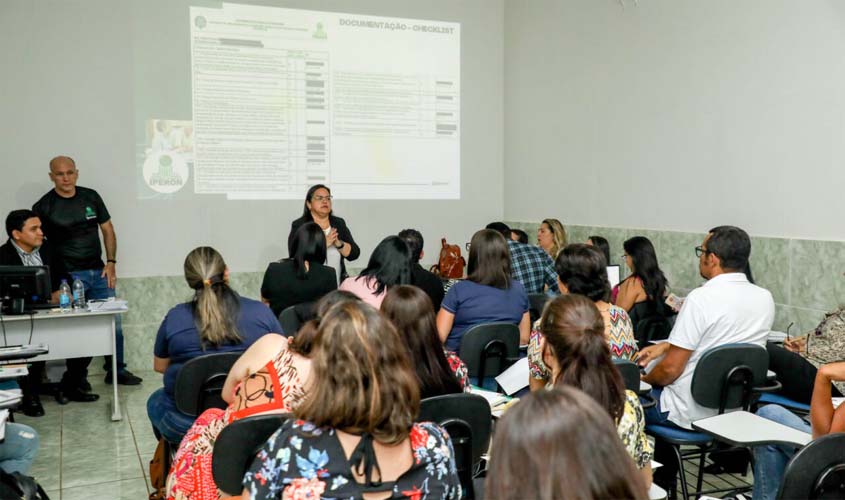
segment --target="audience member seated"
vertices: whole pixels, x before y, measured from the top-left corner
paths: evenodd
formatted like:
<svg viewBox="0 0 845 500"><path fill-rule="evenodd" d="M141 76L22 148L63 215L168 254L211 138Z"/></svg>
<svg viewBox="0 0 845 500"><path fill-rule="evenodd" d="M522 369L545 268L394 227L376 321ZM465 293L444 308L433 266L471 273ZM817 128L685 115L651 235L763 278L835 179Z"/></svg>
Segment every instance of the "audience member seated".
<svg viewBox="0 0 845 500"><path fill-rule="evenodd" d="M4 439L0 444L0 469L9 474L16 472L27 475L37 455L39 447L39 435L34 429L21 423L5 422Z"/></svg>
<svg viewBox="0 0 845 500"><path fill-rule="evenodd" d="M845 404L833 409L831 388L833 382L845 382L845 361L820 366L816 375L811 404L810 424L800 417L777 405L765 405L757 411L757 415L807 433L811 433L814 439L828 434L845 432ZM754 447L754 477L753 500L772 500L776 499L786 466L796 451L795 447L774 445Z"/></svg>
<svg viewBox="0 0 845 500"><path fill-rule="evenodd" d="M490 452L490 459L484 491L484 498L490 500L621 499L644 500L648 498L646 483L615 433L613 422L607 412L594 399L571 387L562 387L547 391L533 392L507 411L497 424Z"/></svg>
<svg viewBox="0 0 845 500"><path fill-rule="evenodd" d="M447 394L469 391L470 385L466 366L454 352L444 350L437 331L435 316L430 300L422 290L412 286L402 285L391 289L387 294L381 308L382 313L391 321L399 334L416 374L422 399Z"/></svg>
<svg viewBox="0 0 845 500"><path fill-rule="evenodd" d="M604 322L604 337L609 346L612 357L633 360L638 349L630 320L624 310L606 301L610 290L604 258L596 248L583 244L570 244L561 251L555 263L562 292L583 295L593 301L600 312ZM543 387L549 381L551 373L544 363L540 347L541 333L535 329L531 334L528 350L529 367L531 375L529 382L532 389Z"/></svg>
<svg viewBox="0 0 845 500"><path fill-rule="evenodd" d="M625 389L620 373L614 365L604 334L604 320L593 302L580 295L565 295L555 299L547 305L540 320L539 330L543 333L540 348L545 364L551 371L550 384L556 386L571 386L579 389L591 396L606 410L616 424L617 432L627 451L643 474L647 487L651 482L651 464L653 445L646 436L643 409L636 393Z"/></svg>
<svg viewBox="0 0 845 500"><path fill-rule="evenodd" d="M539 247L543 249L552 259L556 259L559 253L567 244L567 239L566 232L562 224L558 219L543 219L538 231L537 238Z"/></svg>
<svg viewBox="0 0 845 500"><path fill-rule="evenodd" d="M611 257L610 252L610 247L607 239L601 236L589 236L589 237L586 243L587 245L596 247L605 257L606 261L608 265L612 265Z"/></svg>
<svg viewBox="0 0 845 500"><path fill-rule="evenodd" d="M67 280L68 284L73 284L73 279L65 269L62 257L47 243L42 230L42 222L34 211L25 209L10 211L5 222L6 230L9 240L0 247L0 266L48 266L51 280L51 303L58 303L59 288L62 280ZM90 386L87 381L87 369L92 357L66 359L67 369L55 394L58 403L64 405L70 401L91 402L98 400L99 396L90 392ZM47 362L38 361L30 364L28 376L18 379L23 396L21 411L26 415L32 417L44 416L44 410L40 400L39 393Z"/></svg>
<svg viewBox="0 0 845 500"><path fill-rule="evenodd" d="M293 411L294 416L269 438L244 478L243 499L296 498L353 498L420 497L458 499L461 493L450 440L444 430L432 423L414 423L420 401L417 382L408 357L395 329L378 311L364 303L344 302L332 307L321 322L313 342L308 390L309 394Z"/></svg>
<svg viewBox="0 0 845 500"><path fill-rule="evenodd" d="M261 291L262 301L268 304L276 316L289 306L316 301L329 292L337 288L336 270L324 265L326 258L326 239L321 228L316 223L308 222L299 227L290 241L290 258L269 264L264 276ZM295 332L285 332L291 334Z"/></svg>
<svg viewBox="0 0 845 500"><path fill-rule="evenodd" d="M529 238L526 232L520 229L511 229L511 235L510 239L517 242L524 244L529 244Z"/></svg>
<svg viewBox="0 0 845 500"><path fill-rule="evenodd" d="M222 394L228 406L224 411L216 408L208 409L199 416L183 439L173 460L167 483L167 499L217 500L222 493L218 491L212 475L212 456L215 440L225 426L238 419L259 414L288 413L305 398L305 382L308 378L311 364L309 359L313 337L316 333L320 318L336 303L349 300L358 301L357 297L346 292L334 291L324 296L317 304L317 318L306 323L293 340L274 334L264 335L245 351L229 372Z"/></svg>
<svg viewBox="0 0 845 500"><path fill-rule="evenodd" d="M505 238L510 255L512 277L520 282L527 293L542 293L548 289L555 293L559 293L553 260L540 248L535 246L521 243L514 241L510 238L511 230L503 222L494 222L487 225L486 229L497 231Z"/></svg>
<svg viewBox="0 0 845 500"><path fill-rule="evenodd" d="M502 234L494 230L486 229L475 233L471 239L467 269L468 275L467 279L454 284L447 292L437 317L437 327L440 338L448 350L459 352L463 335L470 327L481 324L497 322L506 322L518 325L520 332L520 344L527 343L530 331L529 305L527 295L520 281L512 278L508 244Z"/></svg>
<svg viewBox="0 0 845 500"><path fill-rule="evenodd" d="M174 385L179 370L184 363L195 357L217 352L242 352L266 333L281 332L281 328L275 316L265 304L239 296L229 285L229 272L221 255L212 247L198 247L190 252L184 261L185 282L196 292L191 303L178 304L168 312L157 333L154 349L154 370L163 374L164 387L152 393L147 402L147 412L157 438L163 437L173 443L179 443L193 423L195 418L177 411L174 396Z"/></svg>
<svg viewBox="0 0 845 500"><path fill-rule="evenodd" d="M351 277L344 280L339 289L351 292L375 308L379 308L389 287L410 283L410 252L408 247L399 236L388 236L377 245L370 257L367 267L356 277Z"/></svg>
<svg viewBox="0 0 845 500"><path fill-rule="evenodd" d="M430 299L434 308L435 313L439 310L445 293L443 284L440 278L423 268L419 263L424 256L424 240L422 234L418 231L414 229L406 229L399 232L398 236L406 243L411 255L411 279L410 284L418 287L424 291Z"/></svg>
<svg viewBox="0 0 845 500"><path fill-rule="evenodd" d="M629 312L636 339L659 340L667 338L672 327L667 317L674 315L672 309L664 303L668 285L666 278L659 266L654 247L649 239L641 236L636 236L623 242L625 263L632 272L619 286L615 304Z"/></svg>
<svg viewBox="0 0 845 500"><path fill-rule="evenodd" d="M774 303L770 291L749 283L744 273L751 251L751 242L745 230L731 226L720 226L709 231L701 246L696 248L701 276L708 281L702 286L689 293L682 307L667 342L645 347L639 354L638 362L643 368L656 360L652 370L642 379L654 386L653 394L658 404L645 412L648 424L672 425L691 430L691 422L718 414L717 410L700 406L692 399L691 384L697 362L708 349L731 343L746 343L764 346L774 320ZM657 461L665 465L655 473L655 481L668 490L673 491L677 469L674 452L658 440L655 452Z"/></svg>
<svg viewBox="0 0 845 500"><path fill-rule="evenodd" d="M782 346L772 342L766 343L769 356L769 369L775 372L782 385L780 392L783 396L803 404L810 404L818 366L841 360L845 351L845 308L841 308L827 314L815 330L804 335L785 340ZM840 397L845 393L845 383L837 382L832 389L833 396Z"/></svg>

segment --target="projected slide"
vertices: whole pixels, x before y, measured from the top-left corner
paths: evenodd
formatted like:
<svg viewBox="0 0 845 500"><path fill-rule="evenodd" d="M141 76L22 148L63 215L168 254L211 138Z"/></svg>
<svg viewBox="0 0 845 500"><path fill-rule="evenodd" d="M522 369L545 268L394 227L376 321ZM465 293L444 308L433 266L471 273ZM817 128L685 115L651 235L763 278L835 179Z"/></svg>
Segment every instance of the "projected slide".
<svg viewBox="0 0 845 500"><path fill-rule="evenodd" d="M460 197L460 25L456 23L367 16L224 3L221 8L190 7L192 100L193 124L178 123L179 141L190 131L191 152L183 149L163 160L161 152L150 146L148 175L162 182L160 171L186 181L196 194L224 194L231 199L301 199L307 187L316 183L330 184L334 195L348 199L456 199ZM170 123L150 125L152 147L156 133L167 134ZM192 165L191 181L184 165Z"/></svg>

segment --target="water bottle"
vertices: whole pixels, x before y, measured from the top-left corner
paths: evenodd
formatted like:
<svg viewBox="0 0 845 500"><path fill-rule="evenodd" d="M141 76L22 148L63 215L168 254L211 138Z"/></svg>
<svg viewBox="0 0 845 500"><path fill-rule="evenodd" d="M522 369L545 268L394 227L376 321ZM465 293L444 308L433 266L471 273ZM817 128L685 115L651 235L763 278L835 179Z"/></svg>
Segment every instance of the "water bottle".
<svg viewBox="0 0 845 500"><path fill-rule="evenodd" d="M86 308L85 290L84 285L79 279L75 279L72 286L73 296L73 309L78 311Z"/></svg>
<svg viewBox="0 0 845 500"><path fill-rule="evenodd" d="M63 313L70 312L71 310L71 289L67 282L67 280L63 279L60 286L59 301L60 308Z"/></svg>

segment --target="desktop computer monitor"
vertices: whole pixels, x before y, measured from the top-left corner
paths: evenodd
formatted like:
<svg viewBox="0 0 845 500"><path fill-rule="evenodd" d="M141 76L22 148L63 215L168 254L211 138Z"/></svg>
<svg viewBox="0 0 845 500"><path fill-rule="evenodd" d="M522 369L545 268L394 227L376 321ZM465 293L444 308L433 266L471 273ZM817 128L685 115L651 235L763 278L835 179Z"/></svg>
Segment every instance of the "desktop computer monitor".
<svg viewBox="0 0 845 500"><path fill-rule="evenodd" d="M22 301L25 308L34 304L44 304L49 303L51 296L51 282L48 266L0 266L0 299L2 303L3 312L9 314L12 310L12 303Z"/></svg>

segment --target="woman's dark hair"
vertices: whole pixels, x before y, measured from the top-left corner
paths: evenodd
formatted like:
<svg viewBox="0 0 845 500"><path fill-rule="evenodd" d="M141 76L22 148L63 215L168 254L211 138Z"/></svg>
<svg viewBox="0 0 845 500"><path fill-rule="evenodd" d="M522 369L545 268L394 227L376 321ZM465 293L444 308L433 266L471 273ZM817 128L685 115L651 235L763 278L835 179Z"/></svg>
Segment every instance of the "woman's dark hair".
<svg viewBox="0 0 845 500"><path fill-rule="evenodd" d="M626 499L643 500L648 498L645 482L624 447L610 418L592 399L574 388L556 388L552 390L532 392L507 412L497 424L490 453L490 464L484 489L485 497L491 500L520 500L529 498L539 500L575 499L580 500L603 499Z"/></svg>
<svg viewBox="0 0 845 500"><path fill-rule="evenodd" d="M526 232L520 229L513 229L512 228L511 233L516 235L517 237L517 241L524 244L528 244L529 240L528 236Z"/></svg>
<svg viewBox="0 0 845 500"><path fill-rule="evenodd" d="M203 346L210 345L216 346L233 343L237 344L243 342L237 326L240 310L240 298L230 287L226 275L227 266L221 255L213 247L196 247L187 255L183 265L186 282L195 292L191 305L193 318Z"/></svg>
<svg viewBox="0 0 845 500"><path fill-rule="evenodd" d="M367 266L355 280L362 278L369 279L375 279L377 286L374 294L381 294L389 287L410 283L410 251L404 240L397 236L388 236L378 244L371 255Z"/></svg>
<svg viewBox="0 0 845 500"><path fill-rule="evenodd" d="M594 302L581 295L569 294L556 297L546 305L540 320L539 330L545 338L546 346L561 368L554 382L554 386L565 385L576 387L594 398L616 423L624 412L625 396L625 388L621 375L614 364L606 337L604 321Z"/></svg>
<svg viewBox="0 0 845 500"><path fill-rule="evenodd" d="M306 194L303 211L303 216L310 217L310 211L308 205L315 193L319 189L324 189L329 192L329 195L331 195L331 191L329 187L325 185L321 184L316 184L309 188ZM330 211L330 216L332 213Z"/></svg>
<svg viewBox="0 0 845 500"><path fill-rule="evenodd" d="M667 284L667 280L661 269L659 268L658 261L654 247L652 243L648 238L641 236L636 236L627 240L623 243L623 247L627 255L631 257L633 267L632 271L632 275L637 277L641 280L646 293L650 299L662 302L666 291Z"/></svg>
<svg viewBox="0 0 845 500"><path fill-rule="evenodd" d="M571 293L584 295L594 301L607 300L610 292L605 258L597 248L584 244L569 244L559 253L555 263L555 267L560 279Z"/></svg>
<svg viewBox="0 0 845 500"><path fill-rule="evenodd" d="M592 246L598 248L605 257L607 264L611 266L610 248L609 243L607 239L601 236L589 236L588 240L592 242Z"/></svg>
<svg viewBox="0 0 845 500"><path fill-rule="evenodd" d="M321 264L325 263L327 250L325 235L319 225L313 222L307 222L299 227L295 233L290 248L290 259L293 261L296 272L297 279L306 279L306 273L305 262Z"/></svg>
<svg viewBox="0 0 845 500"><path fill-rule="evenodd" d="M314 341L311 355L312 379L320 383L308 383L308 396L293 412L296 417L313 423L318 427L328 427L353 434L369 433L378 441L389 445L398 444L407 438L419 411L419 392L416 379L403 345L393 325L373 307L360 301L343 301L332 306L321 320Z"/></svg>
<svg viewBox="0 0 845 500"><path fill-rule="evenodd" d="M347 301L360 302L361 300L358 296L350 292L342 290L333 290L322 297L314 306L315 316L303 324L297 332L290 345L291 350L303 356L309 356L312 349L313 341L319 328L321 319L325 316L329 309L336 304Z"/></svg>
<svg viewBox="0 0 845 500"><path fill-rule="evenodd" d="M443 346L438 336L433 305L428 295L418 288L410 285L404 285L390 288L381 306L382 313L392 322L405 346L419 382L421 398L462 392L462 388L444 355Z"/></svg>
<svg viewBox="0 0 845 500"><path fill-rule="evenodd" d="M471 239L467 269L467 279L476 283L502 289L510 288L511 276L511 260L508 245L503 235L492 229L484 229L475 233Z"/></svg>
<svg viewBox="0 0 845 500"><path fill-rule="evenodd" d="M749 283L754 284L755 284L755 281L753 277L750 261L746 263L746 265L744 271L743 271Z"/></svg>
<svg viewBox="0 0 845 500"><path fill-rule="evenodd" d="M719 226L709 230L709 238L706 244L707 252L715 255L720 259L721 267L725 271L744 272L749 260L751 249L751 243L750 238L746 232L740 228L733 226Z"/></svg>

